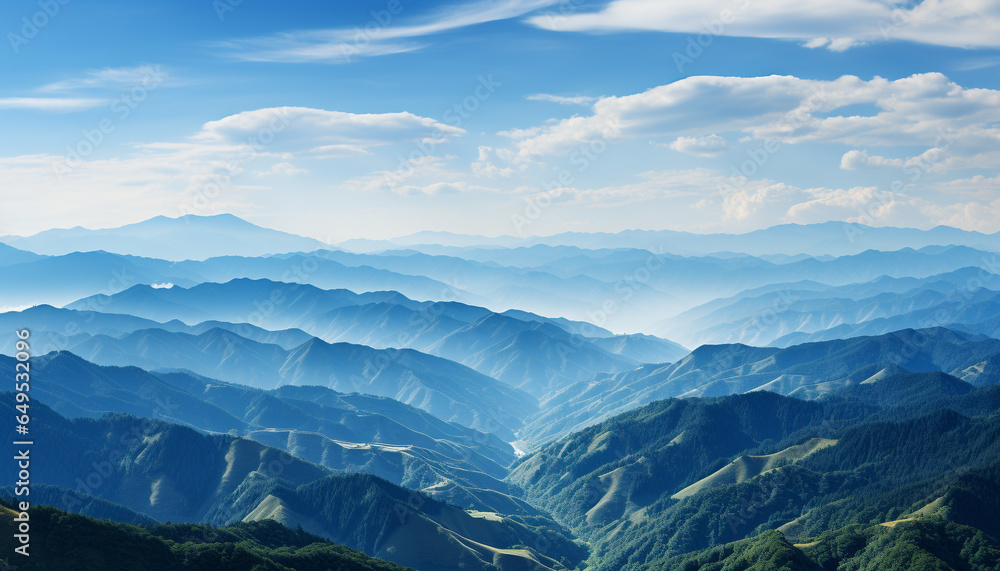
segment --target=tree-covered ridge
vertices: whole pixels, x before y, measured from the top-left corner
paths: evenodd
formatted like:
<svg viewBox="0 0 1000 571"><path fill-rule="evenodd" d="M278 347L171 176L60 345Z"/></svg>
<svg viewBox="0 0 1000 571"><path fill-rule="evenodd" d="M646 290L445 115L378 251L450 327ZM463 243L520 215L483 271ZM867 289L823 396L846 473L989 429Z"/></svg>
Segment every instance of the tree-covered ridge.
<svg viewBox="0 0 1000 571"><path fill-rule="evenodd" d="M404 571L408 568L370 557L344 546L335 544L299 529L294 531L270 520L223 527L189 524L159 524L147 527L104 521L66 512L44 505L31 508L29 512L31 525L31 548L29 557L17 556L13 563L25 571L46 570L103 571L108 569L143 571L207 570L228 571L327 571L333 569L345 571ZM1 543L5 553L13 553L15 512L4 502L0 519Z"/></svg>
<svg viewBox="0 0 1000 571"><path fill-rule="evenodd" d="M701 346L679 361L670 364L648 365L624 372L581 381L541 401L543 410L528 421L521 432L521 438L532 446L589 427L597 421L613 417L654 401L670 398L715 397L763 390L808 400L819 398L860 383L871 382L888 375L911 373L945 373L969 385L980 387L996 383L1000 378L1000 340L939 327L915 330L908 329L875 336L803 344L785 348L757 347L738 344ZM962 384L950 388L954 393L963 390Z"/></svg>
<svg viewBox="0 0 1000 571"><path fill-rule="evenodd" d="M276 486L267 493L259 507L247 516L248 520L280 514L290 526L301 522L309 530L376 556L388 558L422 569L471 569L495 565L501 569L518 569L522 564L538 570L574 568L587 557L587 550L573 541L570 534L547 517L488 514L469 517L464 510L413 491L405 490L374 476L358 474L349 476L332 476L297 487ZM443 550L450 553L446 562L441 558ZM497 558L508 560L502 565Z"/></svg>
<svg viewBox="0 0 1000 571"><path fill-rule="evenodd" d="M336 472L308 462L274 448L228 434L205 434L187 427L118 413L95 418L66 419L36 400L32 407L32 434L45 445L34 450L32 481L56 507L87 512L109 519L137 522L146 516L159 520L224 526L240 522L272 520L292 528L302 527L311 533L386 560L426 571L515 570L527 565L545 569L573 568L587 556L586 549L575 543L569 533L541 512L521 515L489 512L472 512L370 474ZM15 411L0 401L0 410Z"/></svg>
<svg viewBox="0 0 1000 571"><path fill-rule="evenodd" d="M1000 565L1000 544L992 537L975 528L954 523L942 517L898 523L892 526L880 525L871 526L853 525L828 532L809 542L793 544L778 531L768 531L756 537L693 553L656 561L642 567L642 571L833 571L840 570L863 571L995 571Z"/></svg>
<svg viewBox="0 0 1000 571"><path fill-rule="evenodd" d="M809 402L765 392L710 399L673 399L657 402L621 415L549 445L516 465L507 480L525 489L527 499L549 510L584 534L627 516L665 496L670 495L723 467L737 455L779 442L800 443L789 438L819 426L831 426L822 436L832 435L832 427L864 421L876 408L839 402L821 403Z"/></svg>
<svg viewBox="0 0 1000 571"><path fill-rule="evenodd" d="M779 529L792 541L806 541L832 529L937 515L997 537L996 509L1000 509L1000 426L995 386L976 389L939 374L919 375L900 374L877 381L870 390L839 392L812 403L765 392L711 399L668 400L654 403L569 436L524 459L513 471L510 480L525 488L528 499L546 508L591 543L590 569L605 571L637 570L649 562L722 545Z"/></svg>

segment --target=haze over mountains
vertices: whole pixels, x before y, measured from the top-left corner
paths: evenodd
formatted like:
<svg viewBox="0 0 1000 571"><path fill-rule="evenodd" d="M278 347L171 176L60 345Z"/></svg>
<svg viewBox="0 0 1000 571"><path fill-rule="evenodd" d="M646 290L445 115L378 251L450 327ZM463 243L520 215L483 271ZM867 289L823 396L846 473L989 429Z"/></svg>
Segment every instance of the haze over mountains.
<svg viewBox="0 0 1000 571"><path fill-rule="evenodd" d="M750 235L732 237L735 254L718 254L718 248L706 248L696 254L680 255L668 242L617 247L604 245L597 249L541 245L517 249L480 248L426 254L411 250L386 251L376 255L326 249L321 244L275 240L275 233L228 216L210 217L189 216L178 219L159 218L120 229L98 231L111 242L103 252L89 252L83 239L67 239L61 255L40 258L28 252L3 250L0 261L8 269L0 282L6 308L46 303L62 305L96 294L110 295L137 285L171 284L187 288L205 282L223 283L241 278L310 284L323 289L347 289L355 292L396 291L414 300L457 301L501 312L513 309L583 321L622 333L644 333L663 336L686 323L671 319L696 306L757 288L808 281L830 286L843 286L885 277L924 278L969 267L985 268L991 274L1000 273L1000 245L976 234L941 228L930 231L866 228L863 234L874 242L854 248L848 238L839 239L832 225L786 226L763 231L772 242L804 248L811 240L798 235L814 233L828 243L852 245L841 258L803 256L804 249L780 257L746 255L754 241ZM177 233L189 240L198 255L161 259L146 256L137 234L157 244L157 235L172 240ZM236 235L255 253L244 256L226 250L215 257L199 243L212 244L211 234L225 234L232 225L241 229ZM901 233L900 243L875 238ZM712 236L689 235L690 240L713 240ZM75 279L50 280L50 276L69 276ZM31 242L12 241L26 248ZM276 256L252 257L267 252Z"/></svg>
<svg viewBox="0 0 1000 571"><path fill-rule="evenodd" d="M35 530L57 562L73 549L99 559L99 551L58 537L66 524L93 534L95 544L127 544L149 561L244 560L268 569L358 569L477 570L832 569L942 569L992 571L1000 567L1000 449L1000 238L943 228L926 231L833 224L778 227L741 236L648 232L495 239L423 234L382 243L327 244L254 226L231 216L160 218L118 229L51 231L0 246L0 330L30 330L32 491ZM16 466L7 462L0 485L0 525L14 526ZM0 369L15 370L18 338L0 338ZM0 408L10 418L20 415L14 393L5 393Z"/></svg>
<svg viewBox="0 0 1000 571"><path fill-rule="evenodd" d="M571 246L587 249L622 248L664 249L678 255L695 256L726 252L754 255L779 255L842 256L869 250L896 250L908 247L920 249L925 246L946 244L961 245L992 251L1000 250L1000 235L966 231L941 225L930 230L886 227L873 227L858 223L829 222L809 225L788 224L742 234L695 234L690 232L629 230L617 233L566 233L543 237L520 238L505 236L495 238L459 235L443 232L425 232L383 241L353 240L337 244L345 249L359 251L378 251L401 246L421 250L421 245L440 251L440 247L463 248L482 246L501 248L529 247L534 245Z"/></svg>
<svg viewBox="0 0 1000 571"><path fill-rule="evenodd" d="M63 255L75 252L104 251L141 257L160 258L175 261L196 260L225 255L252 256L310 250L327 246L323 242L257 226L231 215L206 216L187 215L176 218L160 216L141 222L110 229L91 230L80 227L48 230L28 237L0 236L0 241L12 247L46 255Z"/></svg>
<svg viewBox="0 0 1000 571"><path fill-rule="evenodd" d="M887 251L949 244L1000 252L1000 233L986 234L942 226L927 230L909 228L875 227L855 223L829 222L809 225L788 224L742 234L696 234L688 232L631 230L617 233L566 233L543 237L492 237L452 234L445 232L424 232L383 241L353 240L331 245L352 252L377 252L404 248L439 253L482 247L501 250L547 246L566 246L588 250L617 249L645 249L685 256L700 256L727 252L751 255L776 255L843 256L871 249ZM46 255L60 255L80 251L102 250L115 253L172 260L198 260L225 255L248 256L308 251L331 246L320 241L260 227L228 214L212 216L187 215L176 218L162 216L116 228L91 230L80 227L45 231L28 237L0 236L0 242L12 247Z"/></svg>

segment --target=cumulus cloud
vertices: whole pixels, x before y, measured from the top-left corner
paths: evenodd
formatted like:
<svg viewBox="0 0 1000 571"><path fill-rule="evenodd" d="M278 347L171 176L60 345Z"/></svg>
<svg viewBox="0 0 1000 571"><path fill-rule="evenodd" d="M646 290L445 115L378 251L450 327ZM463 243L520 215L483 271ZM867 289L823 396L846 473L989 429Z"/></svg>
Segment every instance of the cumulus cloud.
<svg viewBox="0 0 1000 571"><path fill-rule="evenodd" d="M814 38L802 44L803 46L812 49L825 47L831 51L838 52L844 52L851 48L865 45L865 42L861 42L853 38L837 38L833 39L825 38Z"/></svg>
<svg viewBox="0 0 1000 571"><path fill-rule="evenodd" d="M506 178L511 176L520 169L516 169L513 167L500 167L495 164L496 156L500 156L509 161L511 157L511 151L507 149L501 149L497 150L487 146L478 146L478 158L471 165L471 169L474 175L478 177L501 178Z"/></svg>
<svg viewBox="0 0 1000 571"><path fill-rule="evenodd" d="M1000 48L1000 3L981 0L930 0L903 4L874 0L850 0L806 4L784 0L706 0L698 3L666 2L659 0L612 0L598 10L555 17L537 16L528 19L533 25L549 30L583 32L636 30L797 40L812 48L823 47L840 52L858 45L892 39L963 48Z"/></svg>
<svg viewBox="0 0 1000 571"><path fill-rule="evenodd" d="M209 122L187 140L135 144L133 152L109 159L92 157L89 152L0 158L0 178L9 188L32 189L24 203L17 197L10 199L12 209L32 210L29 204L46 203L46 209L8 221L0 214L0 226L34 229L50 227L50 220L71 220L82 212L90 212L89 224L113 226L123 218L137 218L166 212L208 214L231 211L254 212L261 197L252 194L274 191L265 182L269 177L302 175L309 171L296 162L334 156L359 156L378 146L398 143L417 145L425 141L442 141L465 131L408 113L369 114L363 115L304 108L276 108L245 112ZM462 190L458 181L417 162L418 166L436 179L419 181L424 194L440 194Z"/></svg>
<svg viewBox="0 0 1000 571"><path fill-rule="evenodd" d="M283 141L303 141L315 143L317 149L327 149L334 144L356 144L369 145L399 141L428 141L441 142L465 133L463 129L442 123L434 119L423 117L407 112L372 114L360 114L301 107L276 107L243 112L204 124L200 132L194 136L194 140L210 142L235 142L246 141L255 137L262 140L275 138L279 132Z"/></svg>
<svg viewBox="0 0 1000 571"><path fill-rule="evenodd" d="M851 150L844 154L841 159L840 168L846 170L855 170L888 166L889 167L902 168L905 164L905 159L891 159L877 155L873 156L869 155L866 150Z"/></svg>
<svg viewBox="0 0 1000 571"><path fill-rule="evenodd" d="M768 179L743 179L736 184L720 170L700 169L650 171L637 176L638 181L627 184L588 189L579 187L557 189L558 198L569 206L625 209L635 215L651 211L669 219L675 227L709 231L744 231L786 223L810 224L836 220L876 226L931 227L941 224L993 232L1000 230L1000 216L993 217L1000 206L995 191L985 192L976 200L955 204L953 196L945 192L935 194L924 191L920 196L874 186L830 187L802 187ZM960 187L989 185L996 182L988 177L954 181Z"/></svg>
<svg viewBox="0 0 1000 571"><path fill-rule="evenodd" d="M833 220L842 220L870 225L887 225L902 219L905 210L913 208L913 202L911 198L903 194L882 190L877 187L853 187L848 189L812 188L803 190L803 199L789 208L786 215L787 221L805 224Z"/></svg>
<svg viewBox="0 0 1000 571"><path fill-rule="evenodd" d="M917 155L904 158L889 158L878 155L870 155L864 150L850 150L842 156L840 168L844 170L854 170L884 168L901 169L907 177L916 178L926 173L942 173L950 170L970 168L992 168L1000 157L1000 150L992 149L981 153L968 145L958 148L947 145L938 147L932 147Z"/></svg>
<svg viewBox="0 0 1000 571"><path fill-rule="evenodd" d="M703 137L679 137L667 146L676 151L701 157L714 157L723 154L732 147L725 138L714 134Z"/></svg>
<svg viewBox="0 0 1000 571"><path fill-rule="evenodd" d="M768 219L780 218L782 212L794 205L801 196L801 190L781 183L767 183L771 181L759 181L755 183L744 185L725 195L722 201L723 220L727 222L734 221L747 222L753 219Z"/></svg>
<svg viewBox="0 0 1000 571"><path fill-rule="evenodd" d="M936 220L939 224L986 233L993 233L1000 232L1000 199L973 201L941 205L931 204L923 208L924 213L930 218Z"/></svg>
<svg viewBox="0 0 1000 571"><path fill-rule="evenodd" d="M939 182L933 185L934 188L942 191L949 192L971 194L977 194L987 196L996 196L1000 195L1000 175L989 177L985 175L976 175L972 177Z"/></svg>
<svg viewBox="0 0 1000 571"><path fill-rule="evenodd" d="M934 164L938 171L986 164L994 151L1000 151L1000 132L995 123L995 110L1000 107L1000 91L980 88L964 88L939 73L928 73L892 80L876 77L867 81L850 75L833 80L807 80L791 76L741 77L694 76L632 95L604 97L594 103L592 114L564 119L548 124L502 132L511 139L519 160L564 153L584 143L601 139L671 137L681 148L693 141L728 132L741 133L750 140L772 140L783 143L835 142L853 146L902 146L923 145L948 155ZM873 111L866 115L851 112L837 113L838 109L859 105L870 105ZM850 155L844 168L859 166L864 155Z"/></svg>

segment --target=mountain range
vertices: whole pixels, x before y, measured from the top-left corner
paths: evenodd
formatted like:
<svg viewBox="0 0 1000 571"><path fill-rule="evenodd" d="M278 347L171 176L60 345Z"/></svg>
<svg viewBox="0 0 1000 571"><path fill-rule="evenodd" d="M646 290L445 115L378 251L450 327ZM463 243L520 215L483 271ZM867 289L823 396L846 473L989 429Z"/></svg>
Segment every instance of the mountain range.
<svg viewBox="0 0 1000 571"><path fill-rule="evenodd" d="M194 322L204 319L258 323L271 328L296 328L329 342L361 343L375 348L410 348L458 362L538 397L581 377L630 369L642 362L676 360L688 352L676 343L644 335L616 336L605 330L566 320L553 320L522 311L497 314L484 308L455 302L417 303L394 292L377 292L357 295L345 290L322 290L309 286L260 280L236 280L223 284L201 284L192 288L135 286L113 296L98 295L69 304L66 308L81 310L98 306L102 311L140 316L157 320L178 319ZM82 353L92 355L93 348L87 347ZM105 358L98 362L112 363ZM144 366L151 364L131 361Z"/></svg>
<svg viewBox="0 0 1000 571"><path fill-rule="evenodd" d="M964 333L943 328L904 330L874 337L862 337L798 345L785 348L756 347L739 344L701 346L680 361L659 365L647 365L628 371L580 382L541 400L541 411L521 428L521 439L532 446L586 427L595 422L657 400L674 397L719 396L757 391L767 391L808 399L818 398L833 391L899 372L945 372L975 386L983 386L1000 381L1000 340L982 335Z"/></svg>
<svg viewBox="0 0 1000 571"><path fill-rule="evenodd" d="M401 247L419 249L425 245L430 249L442 246L458 249L477 247L487 247L510 249L535 245L568 246L590 249L597 248L649 248L660 246L681 255L705 255L724 252L734 252L753 255L782 254L791 256L802 254L813 256L830 255L839 256L859 253L868 249L887 250L945 244L962 245L1000 252L1000 235L965 231L945 226L924 230L910 228L874 227L856 223L828 222L819 224L786 224L742 234L695 234L690 232L629 230L617 233L564 233L551 236L522 238L506 236L490 237L453 234L445 232L423 232L389 240L351 240L337 244L343 249L359 251L378 251Z"/></svg>
<svg viewBox="0 0 1000 571"><path fill-rule="evenodd" d="M257 226L230 214L212 216L187 215L174 218L159 216L137 223L109 229L92 230L80 227L48 230L28 237L0 236L0 241L10 246L39 254L59 256L76 252L104 251L141 257L160 258L174 261L203 259L220 255L260 256L277 253L311 250L328 246L321 241Z"/></svg>
<svg viewBox="0 0 1000 571"><path fill-rule="evenodd" d="M19 333L0 338L0 370L30 373L0 396L0 412L25 424L32 440L30 486L33 558L29 568L150 568L650 571L665 569L994 571L1000 567L1000 327L1000 262L996 236L939 228L927 231L839 224L788 225L737 236L635 231L521 239L424 234L383 242L352 242L334 246L221 216L161 218L116 229L52 231L0 245L0 329ZM10 531L23 519L16 492L20 466L8 461L0 481L0 526ZM22 452L10 438L1 450L12 458Z"/></svg>
<svg viewBox="0 0 1000 571"><path fill-rule="evenodd" d="M59 508L72 509L94 497L158 519L221 525L270 520L323 537L379 557L419 569L489 569L497 556L512 560L505 568L541 563L551 560L536 550L514 546L536 543L539 530L516 516L501 518L475 515L367 474L333 474L324 468L253 441L227 435L203 435L189 428L121 414L69 421L37 402L33 407L35 438L52 444L36 451L34 481L62 489ZM545 534L549 553L578 558L585 551L554 531ZM409 549L416 542L423 544L427 550ZM6 413L16 412L11 406L4 406Z"/></svg>

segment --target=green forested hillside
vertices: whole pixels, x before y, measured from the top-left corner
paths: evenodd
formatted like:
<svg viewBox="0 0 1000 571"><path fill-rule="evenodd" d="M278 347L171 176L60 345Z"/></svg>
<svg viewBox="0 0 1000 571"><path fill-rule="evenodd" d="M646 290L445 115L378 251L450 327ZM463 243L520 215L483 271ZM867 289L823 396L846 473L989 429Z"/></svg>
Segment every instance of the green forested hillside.
<svg viewBox="0 0 1000 571"><path fill-rule="evenodd" d="M66 417L80 416L98 418L111 411L161 419L212 432L230 432L275 448L294 450L298 457L334 470L373 473L405 487L425 490L434 496L473 509L535 514L534 508L516 499L509 486L501 481L515 457L510 446L498 437L445 421L419 409L388 398L357 394L344 394L319 386L284 386L270 391L218 381L187 372L151 373L135 367L98 366L69 352L57 352L34 359L32 367L46 382L35 386L35 397ZM0 356L0 367L14 367L12 359Z"/></svg>
<svg viewBox="0 0 1000 571"><path fill-rule="evenodd" d="M593 531L630 515L664 496L668 496L725 466L735 454L787 439L791 435L825 424L834 426L857 422L874 412L875 408L837 403L819 403L803 401L766 392L759 392L716 399L674 399L657 402L579 432L548 446L514 466L508 480L524 489L528 500L538 503L581 531Z"/></svg>
<svg viewBox="0 0 1000 571"><path fill-rule="evenodd" d="M1000 565L1000 544L992 537L974 528L954 523L940 517L922 521L903 522L891 527L879 525L872 526L854 525L825 533L811 542L793 544L778 531L768 531L756 537L695 553L656 561L642 567L643 571L824 571L842 570L863 571L995 571Z"/></svg>
<svg viewBox="0 0 1000 571"><path fill-rule="evenodd" d="M46 505L30 509L31 537L29 556L13 555L8 559L18 570L44 570L103 571L110 569L133 571L217 570L222 571L327 571L333 569L345 571L403 571L407 568L371 557L303 531L288 529L273 521L252 522L228 527L184 524L159 524L145 527L104 521L64 512ZM5 502L0 517L0 540L4 553L14 553L14 513Z"/></svg>
<svg viewBox="0 0 1000 571"><path fill-rule="evenodd" d="M253 521L273 521L310 532L372 555L427 571L513 571L527 566L542 569L573 568L586 557L586 550L575 543L568 532L540 512L522 515L468 511L368 474L335 472L250 440L228 435L208 435L183 426L120 414L109 414L99 419L66 419L37 401L31 405L33 438L46 444L32 450L32 483L44 492L40 501L49 500L60 508L85 511L124 521L148 521L138 513L155 520L222 525ZM0 410L13 417L13 396L0 401ZM8 463L2 479L16 481L16 464ZM12 458L14 451L9 443L3 447Z"/></svg>
<svg viewBox="0 0 1000 571"><path fill-rule="evenodd" d="M644 366L628 371L581 381L541 400L542 411L527 421L520 438L532 449L549 440L557 439L606 419L661 399L722 396L764 390L808 400L822 397L846 388L890 374L921 373L945 373L978 388L1000 382L1000 339L937 327L916 330L908 329L883 335L803 344L785 348L756 347L739 344L701 346L681 360L670 364Z"/></svg>
<svg viewBox="0 0 1000 571"><path fill-rule="evenodd" d="M38 401L31 401L31 434L41 445L33 453L34 502L142 528L112 527L138 553L160 553L157 559L206 568L310 569L315 542L332 542L423 571L738 569L838 570L923 569L973 571L992 569L1000 523L1000 385L990 384L995 340L946 331L898 365L891 358L916 332L885 337L786 349L707 347L672 367L681 379L710 378L715 386L783 367L803 377L848 375L822 388L800 383L821 396L808 400L761 390L717 397L672 398L647 404L570 434L515 462L502 441L385 398L337 393L321 387L290 386L270 391L241 387L182 372L149 373L135 368L99 367L66 353L37 359L49 396L68 388L59 406L146 411L166 397L196 408L185 413L193 427L117 413L68 419ZM238 526L202 548L155 522ZM238 422L232 431L206 431L198 415L210 413L213 423ZM14 417L13 396L0 394L0 412ZM99 552L80 551L87 565L103 565ZM57 513L59 529L82 524Z"/></svg>
<svg viewBox="0 0 1000 571"><path fill-rule="evenodd" d="M934 516L971 527L996 540L1000 479L1000 416L995 414L994 386L976 389L946 375L906 375L810 402L763 392L721 398L661 401L614 418L549 445L516 465L508 479L525 488L528 499L546 508L591 543L590 567L596 570L638 569L649 563L779 530L790 541L807 543L823 533L853 525L865 526ZM739 559L761 562L761 544L745 544L718 569L778 569L782 567L742 567ZM785 559L789 569L818 568L793 549L779 548L765 556ZM875 404L899 402L901 406L879 407Z"/></svg>

